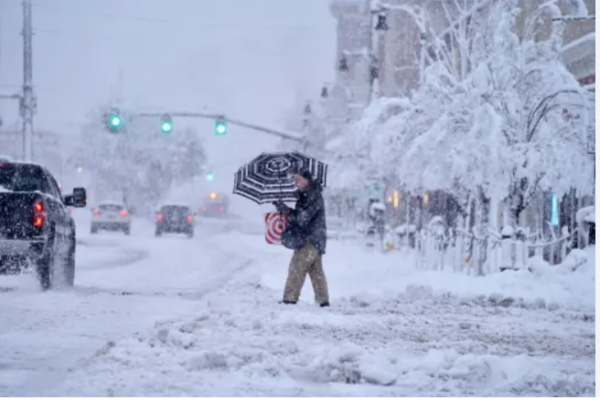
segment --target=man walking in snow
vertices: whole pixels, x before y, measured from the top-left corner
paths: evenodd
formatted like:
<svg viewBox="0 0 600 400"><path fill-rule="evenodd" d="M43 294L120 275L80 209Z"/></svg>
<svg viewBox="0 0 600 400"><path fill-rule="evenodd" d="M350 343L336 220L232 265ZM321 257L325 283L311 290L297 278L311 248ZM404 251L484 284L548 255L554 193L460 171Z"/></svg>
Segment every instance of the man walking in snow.
<svg viewBox="0 0 600 400"><path fill-rule="evenodd" d="M310 277L314 292L316 302L322 307L329 307L329 299L327 283L323 268L322 257L325 252L327 236L325 208L322 193L322 187L319 181L314 179L309 170L302 170L294 175L294 180L298 188L296 206L293 210L281 202L275 204L279 212L287 216L289 221L289 230L292 234L294 244L286 246L295 250L290 264L282 304L296 304L299 299L307 273ZM281 242L286 245L284 241L285 232Z"/></svg>

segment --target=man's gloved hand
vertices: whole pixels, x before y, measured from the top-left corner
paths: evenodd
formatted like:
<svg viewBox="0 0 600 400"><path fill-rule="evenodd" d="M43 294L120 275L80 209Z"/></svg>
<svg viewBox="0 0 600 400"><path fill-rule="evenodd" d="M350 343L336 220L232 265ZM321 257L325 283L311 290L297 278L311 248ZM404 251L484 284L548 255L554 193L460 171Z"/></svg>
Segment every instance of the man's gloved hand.
<svg viewBox="0 0 600 400"><path fill-rule="evenodd" d="M276 202L275 202L272 204L276 207L277 211L285 215L287 215L289 212L290 208L282 202L280 201Z"/></svg>

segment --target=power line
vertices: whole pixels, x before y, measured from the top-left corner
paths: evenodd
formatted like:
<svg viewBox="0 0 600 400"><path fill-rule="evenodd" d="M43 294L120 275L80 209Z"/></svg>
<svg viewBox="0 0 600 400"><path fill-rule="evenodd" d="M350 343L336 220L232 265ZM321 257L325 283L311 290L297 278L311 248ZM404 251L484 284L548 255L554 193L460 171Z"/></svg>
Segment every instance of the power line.
<svg viewBox="0 0 600 400"><path fill-rule="evenodd" d="M125 34L118 36L100 35L91 33L89 34L82 34L59 29L34 28L34 41L36 37L54 37L67 38L72 41L90 42L88 40L98 40L104 42L123 44L129 42L137 48L142 47L150 47L155 48L158 46L164 46L165 37L161 36L161 43L157 44L151 37L145 37L149 40L140 40L140 36L133 36ZM194 42L196 44L202 43L202 40L212 43L221 47L225 47L227 42L236 43L240 43L238 38L224 38L206 37L199 36ZM180 43L180 38L173 37L172 42ZM257 52L268 51L260 47L255 50ZM285 50L281 49L276 52L282 52Z"/></svg>
<svg viewBox="0 0 600 400"><path fill-rule="evenodd" d="M89 19L100 19L121 20L131 22L140 22L152 24L167 24L179 28L183 23L187 23L196 28L210 28L247 29L251 30L262 29L307 29L316 27L321 25L310 23L291 23L281 22L255 23L251 24L245 23L241 24L235 21L226 21L200 22L196 19L173 19L146 17L116 13L107 13L105 12L90 14L81 13L77 12L76 19L88 18ZM66 14L75 11L80 11L70 5L68 8L59 6L50 2L36 3L36 12L39 16L39 10L63 11Z"/></svg>

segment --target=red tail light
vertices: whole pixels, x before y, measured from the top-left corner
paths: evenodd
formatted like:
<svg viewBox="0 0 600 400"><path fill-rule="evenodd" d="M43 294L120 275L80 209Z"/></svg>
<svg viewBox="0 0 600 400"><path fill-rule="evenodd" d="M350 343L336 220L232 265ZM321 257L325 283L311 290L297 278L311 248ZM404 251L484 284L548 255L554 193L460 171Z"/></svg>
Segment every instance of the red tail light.
<svg viewBox="0 0 600 400"><path fill-rule="evenodd" d="M192 215L188 215L187 219L189 223L193 222L193 217Z"/></svg>
<svg viewBox="0 0 600 400"><path fill-rule="evenodd" d="M119 215L122 217L128 216L129 214L127 210L123 210L119 212Z"/></svg>
<svg viewBox="0 0 600 400"><path fill-rule="evenodd" d="M157 215L156 217L157 221L161 221L163 219L163 215L161 214L157 214Z"/></svg>
<svg viewBox="0 0 600 400"><path fill-rule="evenodd" d="M39 201L34 203L33 207L34 211L33 226L36 227L43 227L46 217L46 212L44 206L45 205L41 202Z"/></svg>
<svg viewBox="0 0 600 400"><path fill-rule="evenodd" d="M95 209L93 211L93 215L97 216L101 214L100 213L99 210Z"/></svg>

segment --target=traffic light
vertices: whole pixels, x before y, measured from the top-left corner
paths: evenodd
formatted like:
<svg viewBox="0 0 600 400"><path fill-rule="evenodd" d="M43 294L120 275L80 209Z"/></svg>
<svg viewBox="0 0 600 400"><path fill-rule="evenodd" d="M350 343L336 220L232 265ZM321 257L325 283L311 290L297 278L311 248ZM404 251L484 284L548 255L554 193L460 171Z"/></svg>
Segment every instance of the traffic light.
<svg viewBox="0 0 600 400"><path fill-rule="evenodd" d="M111 109L105 116L106 121L105 122L108 130L114 133L118 132L123 126L123 119L119 110L117 109Z"/></svg>
<svg viewBox="0 0 600 400"><path fill-rule="evenodd" d="M214 179L214 174L212 173L207 173L206 176L207 181L213 181Z"/></svg>
<svg viewBox="0 0 600 400"><path fill-rule="evenodd" d="M162 132L166 134L171 134L173 129L172 119L170 115L166 114L164 114L161 118L161 123L160 127Z"/></svg>
<svg viewBox="0 0 600 400"><path fill-rule="evenodd" d="M226 135L227 131L227 129L226 122L223 120L217 120L215 124L215 134L221 136Z"/></svg>

